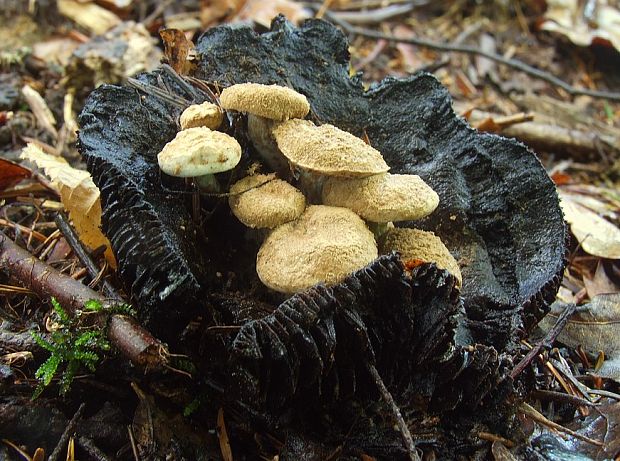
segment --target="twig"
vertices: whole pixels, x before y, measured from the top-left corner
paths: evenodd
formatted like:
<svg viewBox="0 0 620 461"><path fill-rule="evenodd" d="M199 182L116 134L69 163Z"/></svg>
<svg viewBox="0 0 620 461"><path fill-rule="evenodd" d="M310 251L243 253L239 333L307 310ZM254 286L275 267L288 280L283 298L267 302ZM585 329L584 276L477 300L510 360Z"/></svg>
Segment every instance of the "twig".
<svg viewBox="0 0 620 461"><path fill-rule="evenodd" d="M543 400L549 400L561 402L569 403L576 406L583 406L592 407L596 406L596 404L578 396L573 395L555 391L547 390L534 390L531 394L532 397Z"/></svg>
<svg viewBox="0 0 620 461"><path fill-rule="evenodd" d="M524 402L519 405L519 411L537 422L553 429L557 431L565 433L586 442L596 446L603 447L604 443L590 438L558 424L550 420L528 404Z"/></svg>
<svg viewBox="0 0 620 461"><path fill-rule="evenodd" d="M105 306L110 306L117 303L111 303L102 295L79 282L59 272L47 264L41 261L11 241L4 233L0 232L0 266L40 296L46 298L53 296L71 314L84 308L84 304L90 300L97 300ZM148 370L161 369L167 364L169 353L165 345L155 338L131 317L117 314L107 315L104 310L101 314L90 316L91 321L103 328L107 327L107 335L111 342L133 363Z"/></svg>
<svg viewBox="0 0 620 461"><path fill-rule="evenodd" d="M620 395L616 393L609 391L598 389L590 389L590 387L587 391L588 394L596 395L606 397L620 401Z"/></svg>
<svg viewBox="0 0 620 461"><path fill-rule="evenodd" d="M155 86L148 84L142 82L131 77L127 79L127 83L134 88L147 94L159 98L164 101L172 105L174 105L182 109L184 109L192 103L185 99L178 96L172 94Z"/></svg>
<svg viewBox="0 0 620 461"><path fill-rule="evenodd" d="M68 423L59 440L54 449L48 458L48 461L56 461L60 455L61 452L64 448L69 438L75 430L77 424L81 418L84 412L86 403L82 403L72 418Z"/></svg>
<svg viewBox="0 0 620 461"><path fill-rule="evenodd" d="M59 211L54 218L55 223L82 264L87 269L90 276L94 279L98 277L100 271L87 252L75 231L68 221L68 217L63 211ZM118 301L122 301L122 298L107 279L103 279L102 286L104 293L107 297Z"/></svg>
<svg viewBox="0 0 620 461"><path fill-rule="evenodd" d="M411 12L416 6L410 3L403 4L391 5L374 9L362 11L336 11L324 10L324 14L332 17L336 17L338 20L347 22L351 24L377 24L389 19ZM316 16L318 18L321 11L320 9Z"/></svg>
<svg viewBox="0 0 620 461"><path fill-rule="evenodd" d="M539 353L543 346L548 347L552 344L563 329L571 316L576 311L576 304L572 304L567 306L560 316L558 318L554 326L540 342L534 346L524 358L515 366L510 375L513 380L527 367L537 354Z"/></svg>
<svg viewBox="0 0 620 461"><path fill-rule="evenodd" d="M79 446L85 451L93 458L97 461L112 461L110 457L109 457L96 446L93 440L87 437L80 435L78 435L76 440Z"/></svg>
<svg viewBox="0 0 620 461"><path fill-rule="evenodd" d="M383 399L389 406L395 419L395 421L401 433L402 438L411 461L420 461L414 442L408 427L400 411L391 394L385 385L381 377L373 364L368 364L367 368L371 375Z"/></svg>
<svg viewBox="0 0 620 461"><path fill-rule="evenodd" d="M501 64L517 69L531 76L548 82L556 86L561 88L571 95L584 95L616 101L620 101L620 93L608 91L601 91L578 88L573 86L549 73L528 65L521 61L514 59L509 59L497 54L491 53L475 47L464 45L442 43L424 39L409 37L398 37L393 35L381 33L374 30L354 26L347 22L342 20L330 13L326 11L326 17L344 29L347 33L377 39L384 39L393 42L406 43L433 49L440 51L466 53L480 56Z"/></svg>

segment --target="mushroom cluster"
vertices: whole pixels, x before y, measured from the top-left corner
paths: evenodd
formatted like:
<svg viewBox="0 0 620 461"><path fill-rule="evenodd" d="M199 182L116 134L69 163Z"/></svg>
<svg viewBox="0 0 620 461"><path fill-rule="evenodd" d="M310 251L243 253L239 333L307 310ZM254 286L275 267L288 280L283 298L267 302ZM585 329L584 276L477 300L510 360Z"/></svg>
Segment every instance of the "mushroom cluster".
<svg viewBox="0 0 620 461"><path fill-rule="evenodd" d="M398 251L406 266L417 261L432 262L452 273L460 285L462 281L459 266L443 243L433 233L411 228L395 228L393 222L417 220L431 214L439 204L439 197L419 176L391 174L380 152L356 136L329 124L317 125L305 119L311 109L306 97L289 88L280 86L245 83L231 86L223 90L220 97L220 107L207 103L188 107L181 116L182 131L158 155L159 166L166 174L198 178L197 183L212 183L212 174L234 168L241 157L241 148L235 139L216 130L222 121L222 110L247 113L248 136L263 162L274 173L249 175L232 185L228 194L230 210L246 227L266 229L266 236L257 254L256 270L261 282L272 289L289 295L318 283L336 284L353 272L367 265L381 254Z"/></svg>

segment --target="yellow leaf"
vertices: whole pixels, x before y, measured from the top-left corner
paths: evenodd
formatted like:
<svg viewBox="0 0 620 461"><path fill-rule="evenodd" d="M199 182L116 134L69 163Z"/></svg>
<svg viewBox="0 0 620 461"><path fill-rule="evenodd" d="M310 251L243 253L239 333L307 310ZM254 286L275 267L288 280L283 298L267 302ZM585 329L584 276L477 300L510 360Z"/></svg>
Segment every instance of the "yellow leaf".
<svg viewBox="0 0 620 461"><path fill-rule="evenodd" d="M580 243L584 251L592 255L612 259L620 259L620 229L594 212L573 200L570 195L560 192L561 202L561 206L565 216L566 221L570 224L571 231Z"/></svg>
<svg viewBox="0 0 620 461"><path fill-rule="evenodd" d="M69 214L75 228L83 243L93 249L105 244L106 248L105 257L112 267L116 268L116 261L112 252L109 240L104 236L100 229L101 219L101 213L100 192L87 171L79 170L72 167L62 158L47 154L34 144L29 144L22 150L21 158L29 160L44 170L46 174L60 193L62 204Z"/></svg>

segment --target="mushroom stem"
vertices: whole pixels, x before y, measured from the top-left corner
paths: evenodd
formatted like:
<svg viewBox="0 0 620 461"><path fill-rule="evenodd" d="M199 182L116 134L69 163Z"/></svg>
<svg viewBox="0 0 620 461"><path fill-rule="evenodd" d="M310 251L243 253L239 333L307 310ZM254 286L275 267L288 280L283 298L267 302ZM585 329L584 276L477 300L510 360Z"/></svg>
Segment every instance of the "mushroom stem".
<svg viewBox="0 0 620 461"><path fill-rule="evenodd" d="M395 227L392 222L379 222L365 221L368 228L374 234L376 241L391 228Z"/></svg>
<svg viewBox="0 0 620 461"><path fill-rule="evenodd" d="M315 172L309 170L302 169L298 170L299 184L300 189L303 191L307 199L309 204L321 204L322 202L321 198L323 185L325 181L325 177Z"/></svg>
<svg viewBox="0 0 620 461"><path fill-rule="evenodd" d="M201 192L212 193L218 193L221 191L219 183L216 178L214 174L205 174L207 175L198 176L194 178L194 182L198 188Z"/></svg>
<svg viewBox="0 0 620 461"><path fill-rule="evenodd" d="M271 131L276 122L272 120L249 113L247 118L248 132L249 137L256 150L269 168L278 173L281 177L285 177L290 174L290 170L288 161L280 151Z"/></svg>

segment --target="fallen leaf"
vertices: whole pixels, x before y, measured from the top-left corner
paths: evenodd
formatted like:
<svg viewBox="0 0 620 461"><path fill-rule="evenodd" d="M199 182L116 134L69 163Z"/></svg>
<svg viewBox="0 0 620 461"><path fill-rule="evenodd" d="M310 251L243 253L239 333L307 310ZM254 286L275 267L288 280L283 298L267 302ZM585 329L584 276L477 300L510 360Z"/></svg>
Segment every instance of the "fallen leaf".
<svg viewBox="0 0 620 461"><path fill-rule="evenodd" d="M620 259L620 229L612 223L574 200L571 196L560 191L561 205L566 220L570 225L571 230L583 249L583 250L592 255L612 259Z"/></svg>
<svg viewBox="0 0 620 461"><path fill-rule="evenodd" d="M31 161L44 170L60 194L63 205L68 212L73 224L83 243L93 249L105 245L106 249L105 256L112 267L116 267L116 262L111 249L110 243L100 230L101 216L100 194L89 173L72 167L62 158L46 154L38 147L30 143L22 151L21 158Z"/></svg>
<svg viewBox="0 0 620 461"><path fill-rule="evenodd" d="M581 345L584 349L592 352L603 351L606 356L612 356L620 355L620 308L620 293L600 294L594 297L590 303L580 306L577 312L571 316L564 329L558 337L559 341L572 348ZM539 325L543 330L548 331L554 324L566 305L562 303L553 303L551 312L543 319Z"/></svg>
<svg viewBox="0 0 620 461"><path fill-rule="evenodd" d="M601 447L593 445L572 437L566 441L566 445L576 452L590 457L594 460L599 460L616 459L620 450L620 402L612 401L611 403L603 404L596 407L597 411L593 412L588 416L583 419L577 418L566 427L605 444Z"/></svg>
<svg viewBox="0 0 620 461"><path fill-rule="evenodd" d="M608 277L603 263L599 260L596 270L592 277L585 275L583 277L584 284L586 288L588 295L591 299L600 294L619 293L620 292L620 288Z"/></svg>
<svg viewBox="0 0 620 461"><path fill-rule="evenodd" d="M245 2L245 0L202 0L201 2L200 19L202 24L205 28L214 23L220 21L229 16L237 14Z"/></svg>
<svg viewBox="0 0 620 461"><path fill-rule="evenodd" d="M188 59L190 52L194 47L194 44L189 40L188 40L183 31L177 29L167 28L159 31L160 37L162 38L164 45L164 55L167 60L169 65L180 75L187 75L190 71L192 67L192 63Z"/></svg>
<svg viewBox="0 0 620 461"><path fill-rule="evenodd" d="M8 160L0 158L0 192L16 184L22 180L31 176L31 171L26 168Z"/></svg>

